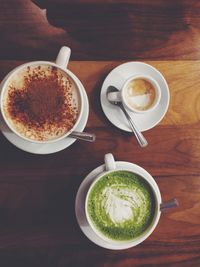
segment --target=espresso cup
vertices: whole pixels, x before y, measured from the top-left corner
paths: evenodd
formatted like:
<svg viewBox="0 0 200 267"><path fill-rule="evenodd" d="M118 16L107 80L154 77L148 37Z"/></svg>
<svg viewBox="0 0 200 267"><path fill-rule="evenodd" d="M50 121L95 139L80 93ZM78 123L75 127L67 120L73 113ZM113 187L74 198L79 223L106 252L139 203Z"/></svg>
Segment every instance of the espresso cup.
<svg viewBox="0 0 200 267"><path fill-rule="evenodd" d="M126 163L124 168L118 169L111 153L105 155L105 172L101 173L93 182L90 186L87 192L85 202L85 212L88 223L97 236L103 241L122 249L135 246L139 244L149 237L156 227L159 221L161 213L161 196L160 191L154 179L147 171L135 164L130 164L131 167L127 167ZM123 161L119 163L122 165Z"/></svg>
<svg viewBox="0 0 200 267"><path fill-rule="evenodd" d="M80 82L76 77L67 67L71 53L70 47L63 46L58 53L55 63L48 61L35 61L23 64L12 70L4 79L1 84L1 93L0 97L1 113L5 122L11 131L23 139L30 142L43 144L56 142L66 137L74 131L80 121L83 111L83 94ZM31 118L33 121L33 114L26 113L27 103L29 103L34 111L38 115L39 121L38 123L34 116L34 123L31 124ZM25 85L23 84L28 83L32 90L29 95L24 97L22 89ZM37 96L37 91L40 84L47 87L41 98L41 91ZM45 121L42 126L42 118L48 115L49 125ZM59 87L57 90L57 96L53 89L54 85ZM48 82L51 84L51 88L48 88ZM50 112L55 109L55 114ZM45 84L45 79L50 79L46 82ZM41 101L45 98L47 101ZM37 83L33 83L37 80ZM35 128L33 130L33 124Z"/></svg>
<svg viewBox="0 0 200 267"><path fill-rule="evenodd" d="M146 113L151 111L155 109L159 103L160 102L161 94L161 90L159 85L156 80L149 76L145 75L132 75L128 80L127 79L119 92L112 92L108 93L108 99L109 101L118 102L122 102L125 107L129 110L136 113Z"/></svg>

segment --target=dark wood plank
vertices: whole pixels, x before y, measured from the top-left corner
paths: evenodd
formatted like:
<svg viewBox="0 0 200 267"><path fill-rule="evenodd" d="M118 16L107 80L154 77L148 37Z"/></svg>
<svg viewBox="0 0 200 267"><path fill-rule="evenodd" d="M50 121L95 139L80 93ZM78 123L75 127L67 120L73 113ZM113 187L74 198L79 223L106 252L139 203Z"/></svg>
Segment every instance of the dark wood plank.
<svg viewBox="0 0 200 267"><path fill-rule="evenodd" d="M47 0L36 0L32 1L18 0L13 1L1 0L0 17L0 33L2 37L0 44L0 59L53 59L60 46L67 45L72 48L72 58L78 60L93 60L124 59L128 60L143 59L199 59L200 13L200 1L193 1L179 0L171 1L157 0L129 1L93 1L89 0L83 1L75 1L61 0L57 1ZM47 18L43 11L41 11L46 8Z"/></svg>

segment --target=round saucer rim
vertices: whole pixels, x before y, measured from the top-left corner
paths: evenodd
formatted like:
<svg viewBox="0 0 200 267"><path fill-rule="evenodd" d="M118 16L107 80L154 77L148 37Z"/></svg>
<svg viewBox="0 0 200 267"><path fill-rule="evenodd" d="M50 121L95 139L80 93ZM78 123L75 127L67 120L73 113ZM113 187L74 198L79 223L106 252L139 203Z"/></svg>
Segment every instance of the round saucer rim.
<svg viewBox="0 0 200 267"><path fill-rule="evenodd" d="M56 142L52 144L35 144L33 145L38 147L41 146L50 146L58 144L58 142L68 142L70 143L66 146L65 144L61 149L57 149L49 152L35 152L33 148L29 149L26 149L26 147L23 147L22 149L21 145L18 145L12 141L2 129L1 130L2 134L4 135L6 139L16 147L21 150L26 152L29 153L37 155L44 155L56 153L65 149L72 145L77 140L73 138L67 137ZM85 89L83 85L76 75L75 75L69 70L68 70L70 73L81 87L83 91L83 98L85 109L83 113L82 117L79 123L75 129L82 132L84 129L87 123L89 115L89 103L87 95ZM1 117L2 123L4 123L6 125L4 121L2 115ZM22 139L23 141L29 143L29 142ZM85 118L83 123L83 117ZM13 135L15 134L10 131ZM14 136L12 139L15 138Z"/></svg>
<svg viewBox="0 0 200 267"><path fill-rule="evenodd" d="M86 218L85 211L84 214L85 218L83 219L86 221L88 229L89 229L90 233L88 236L88 231L83 229L84 227L80 225L79 221L81 220L79 217L78 213L78 209L81 210L78 206L78 202L80 197L81 197L81 190L84 191L84 186L89 185L93 182L96 177L101 173L105 171L105 164L102 164L94 169L86 176L85 177L79 186L76 196L75 201L75 213L77 222L80 228L83 233L90 241L99 246L107 249L116 250L122 250L126 249L131 248L137 245L137 244L134 245L130 243L128 244L122 244L118 245L116 244L111 244L100 238L93 230L89 225ZM158 186L154 179L145 169L138 165L130 162L122 161L116 161L116 165L119 169L124 167L128 165L127 169L131 171L131 166L133 170L133 166L136 167L145 173L146 173L152 177L149 179L153 179L153 183L155 183L156 187L156 191L158 188L158 197L160 201L160 204L162 201L160 191ZM160 218L161 212L160 212L158 220L158 223ZM156 225L150 235L152 234L152 233L155 229L157 225ZM93 235L93 240L90 236L90 234ZM97 238L98 241L93 241ZM90 183L87 181L91 179ZM83 203L83 205L83 210L85 207Z"/></svg>
<svg viewBox="0 0 200 267"><path fill-rule="evenodd" d="M102 109L106 117L110 122L113 125L119 129L126 132L132 132L132 130L127 128L125 128L125 129L114 123L113 122L107 115L107 112L105 111L103 97L103 88L106 81L111 74L119 68L120 68L126 65L130 65L134 64L139 65L145 65L149 68L150 68L159 74L163 81L165 85L165 89L167 93L166 103L166 107L163 111L163 113L161 117L153 124L149 127L144 128L139 131L144 132L153 128L162 121L168 110L170 101L170 92L169 87L165 78L161 72L157 69L151 65L147 63L138 61L129 61L131 62L126 62L121 64L117 66L109 72L104 81L101 88L100 100ZM158 107L155 108L155 109L156 110ZM162 94L161 97L162 99ZM139 115L138 113L137 115Z"/></svg>

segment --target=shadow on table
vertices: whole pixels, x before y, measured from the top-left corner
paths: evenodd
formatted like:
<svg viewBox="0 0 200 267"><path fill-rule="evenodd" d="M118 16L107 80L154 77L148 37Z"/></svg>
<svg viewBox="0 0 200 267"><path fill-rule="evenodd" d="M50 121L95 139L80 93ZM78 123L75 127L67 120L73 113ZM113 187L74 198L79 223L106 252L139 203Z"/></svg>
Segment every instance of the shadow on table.
<svg viewBox="0 0 200 267"><path fill-rule="evenodd" d="M117 3L107 3L98 1L95 3L76 3L60 1L56 1L33 0L33 2L41 8L47 10L47 19L51 25L64 29L69 35L72 41L72 49L75 48L77 56L82 59L91 59L95 57L95 59L130 59L130 57L142 58L144 54L148 54L148 58L156 58L158 52L153 50L165 47L166 43L174 33L187 30L188 25L185 18L187 13L188 7L185 3L168 1L160 3L146 1L142 4L135 1L132 3L124 3L120 1ZM174 54L174 50L168 53Z"/></svg>

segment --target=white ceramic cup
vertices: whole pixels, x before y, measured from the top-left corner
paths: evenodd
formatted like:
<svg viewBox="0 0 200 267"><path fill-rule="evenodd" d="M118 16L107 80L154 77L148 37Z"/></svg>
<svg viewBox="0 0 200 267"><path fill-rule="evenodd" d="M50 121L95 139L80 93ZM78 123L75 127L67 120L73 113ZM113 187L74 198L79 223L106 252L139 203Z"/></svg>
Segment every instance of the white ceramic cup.
<svg viewBox="0 0 200 267"><path fill-rule="evenodd" d="M14 69L9 73L7 75L1 83L0 86L1 92L0 99L1 113L3 118L10 130L23 139L30 142L35 143L39 143L44 144L56 142L66 137L75 130L81 118L83 110L83 93L75 75L69 70L67 68L71 53L71 49L69 47L63 46L60 50L57 56L55 63L48 61L34 61L23 64L19 66ZM4 112L3 105L4 98L4 94L7 89L7 86L9 82L16 73L24 68L38 66L38 65L42 66L42 65L55 67L59 70L60 69L64 74L65 72L66 76L70 78L76 87L79 96L80 102L78 118L73 126L70 130L60 137L49 140L42 141L30 139L21 134L14 129L14 128L9 122Z"/></svg>
<svg viewBox="0 0 200 267"><path fill-rule="evenodd" d="M129 110L136 113L146 113L151 111L155 109L159 103L161 98L161 90L159 85L156 80L149 76L145 75L132 75L128 80L127 79L119 92L112 92L108 93L108 100L111 101L122 102L125 107ZM132 81L137 79L142 79L147 81L150 83L151 83L155 90L155 99L151 106L148 108L143 110L137 109L132 106L128 103L126 96L125 98L125 94L128 84Z"/></svg>
<svg viewBox="0 0 200 267"><path fill-rule="evenodd" d="M153 232L157 225L159 221L161 213L160 209L161 201L161 196L160 191L155 181L151 175L145 170L137 165L132 165L134 166L130 169L117 169L115 161L113 156L111 153L107 154L106 154L104 159L105 161L105 172L101 173L93 182L90 186L86 195L85 204L85 212L88 223L94 232L103 240L110 243L111 244L115 244L122 245L122 249L124 248L124 244L125 244L129 247L133 247L139 244L149 237L149 235ZM99 231L98 230L93 223L90 218L87 207L88 207L88 198L92 189L97 182L105 175L120 170L125 170L139 175L148 182L154 194L155 204L155 210L153 218L151 223L145 231L139 236L131 240L125 241L117 241L110 239L104 235Z"/></svg>

